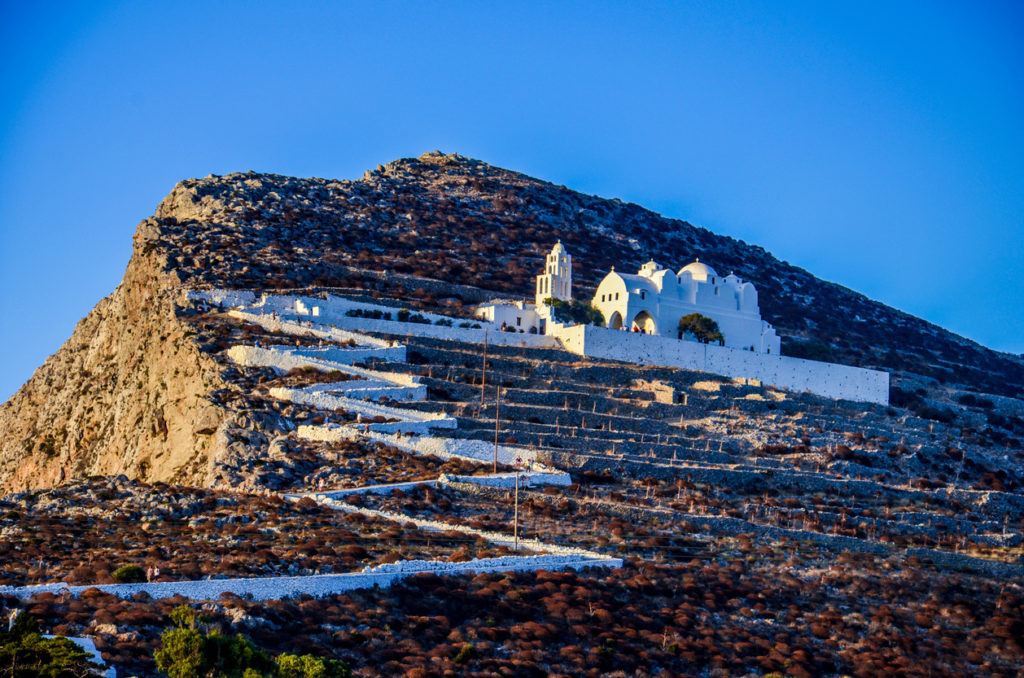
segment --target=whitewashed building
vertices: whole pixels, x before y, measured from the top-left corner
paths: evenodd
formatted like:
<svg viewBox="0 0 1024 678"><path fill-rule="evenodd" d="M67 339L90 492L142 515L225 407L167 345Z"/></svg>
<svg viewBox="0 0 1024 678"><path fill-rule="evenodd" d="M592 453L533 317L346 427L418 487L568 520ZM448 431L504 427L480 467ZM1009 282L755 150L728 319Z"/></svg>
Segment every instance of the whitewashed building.
<svg viewBox="0 0 1024 678"><path fill-rule="evenodd" d="M572 257L567 252L559 240L547 256L545 262L545 269L544 273L536 277L535 294L535 305L539 307L543 306L546 299L550 298L572 301Z"/></svg>
<svg viewBox="0 0 1024 678"><path fill-rule="evenodd" d="M723 334L725 346L766 354L779 354L780 341L773 327L760 318L757 292L753 285L732 274L722 277L708 265L697 260L676 272L662 268L653 261L644 264L636 275L618 273L613 268L600 283L592 302L604 315L608 328L690 340L678 330L680 318L692 313L699 313L714 320ZM551 308L544 303L548 298L572 301L572 258L559 240L545 259L544 272L535 278L535 303L495 301L477 308L476 317L509 330L544 333L551 318Z"/></svg>
<svg viewBox="0 0 1024 678"><path fill-rule="evenodd" d="M502 329L513 329L517 331L543 333L547 322L551 319L551 308L544 303L548 298L572 301L572 258L559 240L546 257L544 272L535 278L535 299L533 304L522 301L513 302L497 300L478 307L475 314L476 318L498 325Z"/></svg>
<svg viewBox="0 0 1024 678"><path fill-rule="evenodd" d="M680 319L692 313L698 313L714 320L723 334L724 346L768 354L779 354L780 340L772 326L760 317L756 287L733 274L721 276L712 268L698 259L675 272L661 267L652 260L642 266L636 275L618 273L613 269L599 284L592 303L603 313L609 328L686 339L678 329Z"/></svg>
<svg viewBox="0 0 1024 678"><path fill-rule="evenodd" d="M502 328L512 328L518 331L537 331L541 324L541 319L537 311L538 307L533 304L521 301L513 302L497 300L478 307L474 317L480 320L492 323Z"/></svg>

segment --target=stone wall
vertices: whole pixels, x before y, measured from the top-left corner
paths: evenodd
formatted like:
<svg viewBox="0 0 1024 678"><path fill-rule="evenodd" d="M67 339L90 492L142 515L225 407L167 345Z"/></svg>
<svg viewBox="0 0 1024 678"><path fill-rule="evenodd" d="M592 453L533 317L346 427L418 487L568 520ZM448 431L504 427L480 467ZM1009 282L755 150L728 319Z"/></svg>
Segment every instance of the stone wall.
<svg viewBox="0 0 1024 678"><path fill-rule="evenodd" d="M696 370L737 378L756 379L768 385L799 392L805 391L825 397L883 404L888 404L889 375L885 372L776 355L769 355L689 341L582 325L568 326L551 323L548 333L559 338L566 350L588 357Z"/></svg>
<svg viewBox="0 0 1024 678"><path fill-rule="evenodd" d="M322 596L378 586L385 587L405 577L426 572L442 575L489 572L579 569L590 567L614 568L622 565L621 559L583 556L575 554L552 554L535 556L508 556L457 563L445 561L406 561L380 566L365 572L302 576L202 580L127 584L107 584L72 586L62 583L22 587L0 587L0 595L13 595L24 599L41 592L59 594L65 591L76 597L88 589L95 588L127 600L142 591L156 599L182 596L194 600L215 600L225 591L241 596L251 596L256 600L274 600L302 595Z"/></svg>

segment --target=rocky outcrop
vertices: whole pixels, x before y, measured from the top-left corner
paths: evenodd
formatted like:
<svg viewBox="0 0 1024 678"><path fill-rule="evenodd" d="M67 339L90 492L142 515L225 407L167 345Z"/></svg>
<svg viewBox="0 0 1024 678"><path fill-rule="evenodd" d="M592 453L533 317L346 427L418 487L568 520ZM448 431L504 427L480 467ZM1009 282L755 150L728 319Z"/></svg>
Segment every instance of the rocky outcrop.
<svg viewBox="0 0 1024 678"><path fill-rule="evenodd" d="M205 481L215 433L225 417L225 411L211 400L210 394L223 386L214 359L201 351L189 326L178 317L179 279L169 268L166 254L152 245L158 228L152 219L139 225L133 255L120 286L78 323L71 338L33 374L29 381L0 408L0 487L4 492L54 485L74 477L115 474L148 480Z"/></svg>

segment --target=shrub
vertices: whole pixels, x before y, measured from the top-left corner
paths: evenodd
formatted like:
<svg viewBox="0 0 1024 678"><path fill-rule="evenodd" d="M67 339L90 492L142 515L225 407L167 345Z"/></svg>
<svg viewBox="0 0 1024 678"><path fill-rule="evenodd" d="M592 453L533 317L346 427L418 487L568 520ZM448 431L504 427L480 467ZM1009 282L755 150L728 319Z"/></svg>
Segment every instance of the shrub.
<svg viewBox="0 0 1024 678"><path fill-rule="evenodd" d="M960 404L977 407L984 409L992 409L994 406L993 400L986 398L969 393L958 396L957 400Z"/></svg>
<svg viewBox="0 0 1024 678"><path fill-rule="evenodd" d="M142 567L134 564L129 564L120 567L114 571L111 575L116 581L123 583L133 583L144 582L146 579L146 574Z"/></svg>
<svg viewBox="0 0 1024 678"><path fill-rule="evenodd" d="M549 298L543 302L552 308L554 317L558 322L565 323L572 322L580 324L587 324L604 326L606 322L603 313L589 302L578 300L567 301L559 299Z"/></svg>
<svg viewBox="0 0 1024 678"><path fill-rule="evenodd" d="M923 418L948 424L952 422L956 416L954 412L949 408L926 405L921 405L914 411L917 415Z"/></svg>
<svg viewBox="0 0 1024 678"><path fill-rule="evenodd" d="M299 656L285 653L280 655L275 659L277 674L280 678L346 678L352 674L349 667L341 661L317 657L308 654Z"/></svg>
<svg viewBox="0 0 1024 678"><path fill-rule="evenodd" d="M462 664L466 663L477 656L476 650L473 644L469 643L465 643L462 647L454 659L455 664Z"/></svg>
<svg viewBox="0 0 1024 678"><path fill-rule="evenodd" d="M354 317L372 319L378 319L391 320L391 312L384 312L378 309L350 309L344 313L348 317Z"/></svg>
<svg viewBox="0 0 1024 678"><path fill-rule="evenodd" d="M782 355L804 359L825 362L835 362L835 357L831 345L820 339L813 338L805 340L799 340L788 337L782 337L781 350Z"/></svg>

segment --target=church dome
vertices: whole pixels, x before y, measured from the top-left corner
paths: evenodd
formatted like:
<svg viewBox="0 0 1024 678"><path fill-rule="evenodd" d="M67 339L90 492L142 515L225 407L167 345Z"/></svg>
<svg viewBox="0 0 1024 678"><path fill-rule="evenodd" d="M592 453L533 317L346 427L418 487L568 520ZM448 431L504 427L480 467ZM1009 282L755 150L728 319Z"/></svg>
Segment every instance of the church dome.
<svg viewBox="0 0 1024 678"><path fill-rule="evenodd" d="M694 280L706 282L709 277L718 277L717 272L712 268L706 264L700 262L698 258L693 262L685 266L679 271L679 275L685 273L689 273Z"/></svg>

